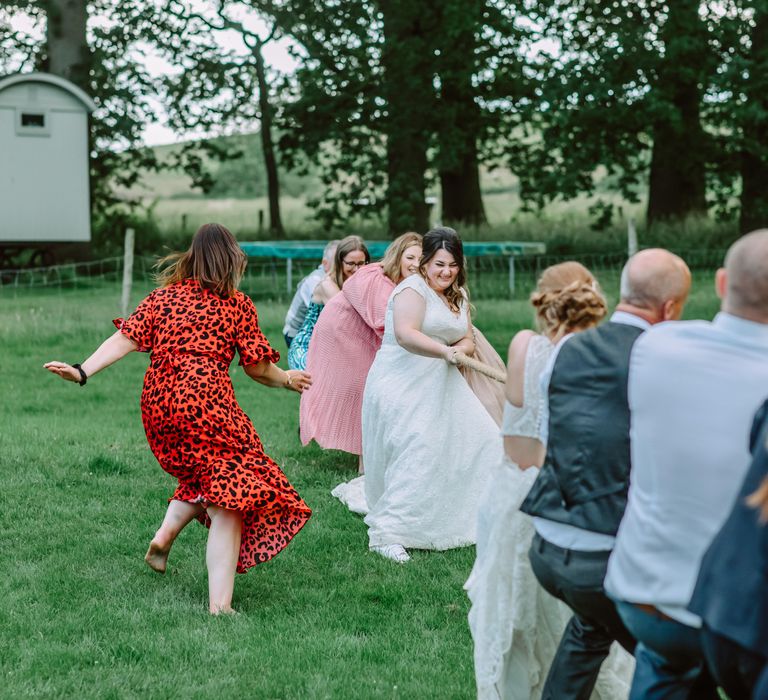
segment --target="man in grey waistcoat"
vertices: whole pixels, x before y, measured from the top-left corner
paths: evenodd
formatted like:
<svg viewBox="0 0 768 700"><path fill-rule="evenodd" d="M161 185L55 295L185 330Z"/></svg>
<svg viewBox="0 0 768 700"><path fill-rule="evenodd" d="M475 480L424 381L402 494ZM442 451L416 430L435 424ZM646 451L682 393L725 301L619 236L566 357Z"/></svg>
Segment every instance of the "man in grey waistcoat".
<svg viewBox="0 0 768 700"><path fill-rule="evenodd" d="M602 664L615 640L632 653L636 642L627 630L603 588L607 564L626 505L630 471L628 383L629 358L634 343L642 333L656 323L679 319L690 288L691 274L683 260L662 248L640 251L629 260L622 271L620 301L610 321L594 329L564 337L557 346L542 379L543 394L542 431L547 450L543 466L520 510L532 516L536 532L529 554L535 577L548 592L565 602L574 611L550 668L542 696L544 700L589 699Z"/></svg>

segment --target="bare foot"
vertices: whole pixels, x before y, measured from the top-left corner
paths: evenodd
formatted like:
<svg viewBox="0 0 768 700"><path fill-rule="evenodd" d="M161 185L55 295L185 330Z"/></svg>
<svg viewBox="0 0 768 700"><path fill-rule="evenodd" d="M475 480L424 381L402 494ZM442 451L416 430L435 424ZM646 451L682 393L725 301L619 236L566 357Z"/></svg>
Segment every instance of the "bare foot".
<svg viewBox="0 0 768 700"><path fill-rule="evenodd" d="M230 606L223 607L215 606L211 606L210 611L211 615L239 615L239 613Z"/></svg>
<svg viewBox="0 0 768 700"><path fill-rule="evenodd" d="M168 554L169 556L170 546L162 547L153 540L150 544L145 557L145 562L155 571L162 574L166 573Z"/></svg>

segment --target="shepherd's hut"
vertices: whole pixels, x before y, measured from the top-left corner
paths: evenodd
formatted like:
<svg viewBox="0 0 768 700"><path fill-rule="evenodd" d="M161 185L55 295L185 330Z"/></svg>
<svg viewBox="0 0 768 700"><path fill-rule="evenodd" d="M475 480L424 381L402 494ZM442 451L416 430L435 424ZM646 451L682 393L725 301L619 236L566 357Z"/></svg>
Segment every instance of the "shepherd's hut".
<svg viewBox="0 0 768 700"><path fill-rule="evenodd" d="M89 169L88 160L88 115L96 108L93 101L81 88L58 76L42 73L15 74L0 80L0 246L6 251L26 247L45 252L64 242L84 242L90 240Z"/></svg>

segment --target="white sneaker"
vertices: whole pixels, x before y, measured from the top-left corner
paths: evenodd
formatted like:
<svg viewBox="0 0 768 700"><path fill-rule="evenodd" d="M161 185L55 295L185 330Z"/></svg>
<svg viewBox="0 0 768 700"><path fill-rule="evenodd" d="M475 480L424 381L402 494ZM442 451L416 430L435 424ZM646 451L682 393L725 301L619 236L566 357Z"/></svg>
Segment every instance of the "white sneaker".
<svg viewBox="0 0 768 700"><path fill-rule="evenodd" d="M379 554L384 557L399 563L405 563L410 561L410 557L404 547L399 544L388 544L390 545L371 546L370 550Z"/></svg>

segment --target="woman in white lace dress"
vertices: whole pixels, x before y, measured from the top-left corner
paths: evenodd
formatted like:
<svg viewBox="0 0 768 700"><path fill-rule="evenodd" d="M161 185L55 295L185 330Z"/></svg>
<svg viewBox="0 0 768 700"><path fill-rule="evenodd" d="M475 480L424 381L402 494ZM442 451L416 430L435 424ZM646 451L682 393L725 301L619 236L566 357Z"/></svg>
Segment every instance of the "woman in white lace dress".
<svg viewBox="0 0 768 700"><path fill-rule="evenodd" d="M375 551L402 564L410 558L405 548L441 550L474 544L478 507L493 466L499 462L503 453L497 426L453 363L457 351L472 355L474 346L469 306L463 286L465 281L463 247L455 230L440 227L425 234L419 271L396 286L388 303L382 345L369 372L364 393L362 417L363 454L366 467L365 486L369 547Z"/></svg>
<svg viewBox="0 0 768 700"><path fill-rule="evenodd" d="M527 555L534 531L530 518L518 509L535 479L544 456L544 447L539 440L540 377L557 342L567 334L584 330L597 324L606 314L605 302L591 273L579 263L568 262L545 269L531 298L541 335L523 330L514 337L509 350L507 397L502 428L505 456L496 466L479 510L477 557L472 573L465 586L472 603L469 620L473 638L478 699L528 700L540 697L546 673L571 613L563 603L549 595L538 583L531 569ZM631 657L619 649L605 663L596 687L596 695L603 700L627 697L633 665Z"/></svg>

